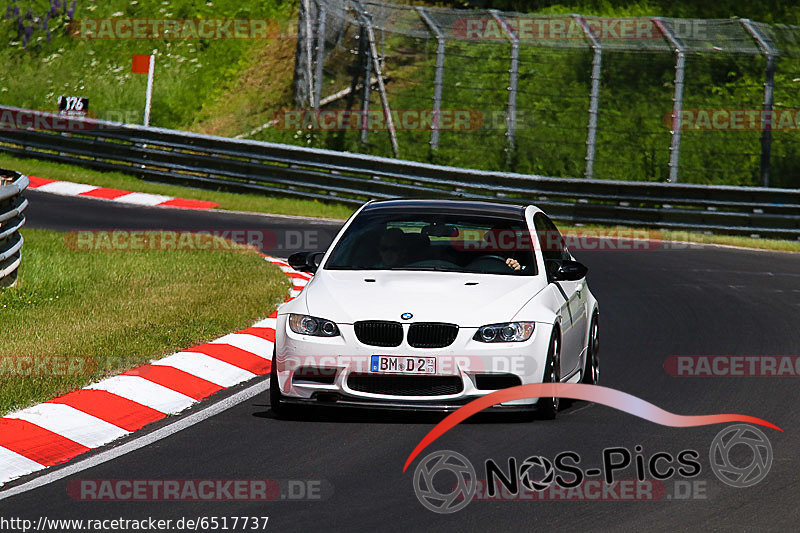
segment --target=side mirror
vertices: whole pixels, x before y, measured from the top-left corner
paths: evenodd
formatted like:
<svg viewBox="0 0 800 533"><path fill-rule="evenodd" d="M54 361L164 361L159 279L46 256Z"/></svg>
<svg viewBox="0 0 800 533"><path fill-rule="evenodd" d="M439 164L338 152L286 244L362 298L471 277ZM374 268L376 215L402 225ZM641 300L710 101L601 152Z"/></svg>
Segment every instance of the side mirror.
<svg viewBox="0 0 800 533"><path fill-rule="evenodd" d="M584 265L576 261L564 260L563 261L555 262L552 267L547 269L551 274L551 281L577 281L584 278L588 272L588 268Z"/></svg>
<svg viewBox="0 0 800 533"><path fill-rule="evenodd" d="M325 252L298 252L289 256L288 261L289 265L296 270L306 272L314 273L319 267Z"/></svg>

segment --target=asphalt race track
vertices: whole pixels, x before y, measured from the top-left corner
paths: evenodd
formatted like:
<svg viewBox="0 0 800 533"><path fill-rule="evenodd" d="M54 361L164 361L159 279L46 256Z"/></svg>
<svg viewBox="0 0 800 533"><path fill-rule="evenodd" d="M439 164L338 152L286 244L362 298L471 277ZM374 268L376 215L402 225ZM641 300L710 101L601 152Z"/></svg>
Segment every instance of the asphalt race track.
<svg viewBox="0 0 800 533"><path fill-rule="evenodd" d="M274 215L233 214L222 211L209 211L139 207L99 201L89 198L67 197L28 190L25 194L31 204L25 211L27 227L53 229L59 231L102 230L126 230L137 231L160 230L183 231L209 231L216 232L229 231L252 232L254 238L263 237L265 253L285 257L293 251L304 250L298 241L298 234L305 232L309 244L318 243L323 250L329 244L341 225L338 221L333 222Z"/></svg>
<svg viewBox="0 0 800 533"><path fill-rule="evenodd" d="M710 468L708 451L713 439L726 425L685 428L664 427L601 405L574 402L553 421L528 421L520 417L486 416L456 427L426 449L404 474L401 469L410 452L441 417L415 414L316 412L304 420L278 421L270 413L267 394L261 394L154 444L34 490L0 501L0 515L27 518L152 518L269 516L269 531L436 531L629 530L796 530L800 519L796 496L800 493L800 377L671 377L664 369L665 360L672 355L800 355L800 254L746 251L714 247L684 246L680 249L576 252L577 258L589 266L589 283L601 306L601 384L633 394L673 413L685 415L739 413L761 417L781 427L785 433L763 427L775 457L767 477L753 487L735 488L722 483ZM645 462L656 452L698 451L702 472L687 482L664 481L668 491L655 501L474 501L454 514L436 514L420 505L413 488L414 468L429 452L451 449L469 458L482 479L484 461L491 458L505 468L509 457L545 456L551 459L564 450L578 452L583 468L600 467L604 448L623 447L633 451L640 444ZM133 207L29 192L28 227L58 229L224 229L315 230L331 237L338 224L310 222L291 218ZM112 502L74 501L66 494L69 482L82 479L237 479L324 480L324 499L268 502ZM618 479L635 479L633 465L618 474ZM686 499L689 484L700 490ZM5 487L11 488L36 477L30 476ZM189 412L208 408L207 401ZM750 462L738 454L733 462Z"/></svg>

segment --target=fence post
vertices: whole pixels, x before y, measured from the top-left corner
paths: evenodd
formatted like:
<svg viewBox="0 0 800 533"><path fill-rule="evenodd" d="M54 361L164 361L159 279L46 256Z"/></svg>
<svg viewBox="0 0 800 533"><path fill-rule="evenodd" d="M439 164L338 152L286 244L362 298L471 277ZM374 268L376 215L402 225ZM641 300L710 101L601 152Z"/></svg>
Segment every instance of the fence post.
<svg viewBox="0 0 800 533"><path fill-rule="evenodd" d="M363 88L361 112L359 119L359 126L361 142L366 144L368 140L368 119L371 85L371 55L367 49L366 26L364 14L363 10L358 2L354 0L349 0L352 7L356 12L359 22L359 34L358 59L363 70ZM351 95L355 95L357 86L358 75L356 74L352 80L351 91Z"/></svg>
<svg viewBox="0 0 800 533"><path fill-rule="evenodd" d="M775 57L778 51L752 23L749 19L741 19L742 24L745 28L757 42L759 47L766 58L764 91L763 112L762 118L761 155L760 169L762 186L769 187L770 175L771 141L771 130L774 123L773 109L774 99L774 83Z"/></svg>
<svg viewBox="0 0 800 533"><path fill-rule="evenodd" d="M310 25L309 18L312 16L309 10L308 2L305 0L299 3L299 9L297 25L297 37L295 49L295 63L293 75L293 88L295 104L299 107L306 107L312 100L312 93L309 92L311 81L307 79L312 67L306 64L308 59L306 46L309 39L308 32Z"/></svg>
<svg viewBox="0 0 800 533"><path fill-rule="evenodd" d="M685 62L685 50L683 46L677 38L660 17L652 19L656 25L675 50L677 58L675 69L675 75L671 131L672 137L670 149L669 173L669 181L674 183L678 181L678 173L680 153L682 103L683 97Z"/></svg>
<svg viewBox="0 0 800 533"><path fill-rule="evenodd" d="M364 74L361 116L359 118L359 126L362 143L368 143L368 120L371 92L371 72L372 60L371 55L368 50L366 27L362 17L362 22L360 32L360 37L359 52Z"/></svg>
<svg viewBox="0 0 800 533"><path fill-rule="evenodd" d="M506 121L507 131L507 151L506 164L510 166L515 147L516 113L516 100L518 85L519 40L504 20L500 18L498 10L490 10L491 15L500 26L510 41L512 47L510 69L508 105Z"/></svg>
<svg viewBox="0 0 800 533"><path fill-rule="evenodd" d="M439 141L440 114L442 97L445 51L445 40L444 35L432 19L428 16L423 7L415 7L421 18L428 26L435 35L437 42L436 60L435 67L432 125L430 140L429 144L433 150L438 149Z"/></svg>
<svg viewBox="0 0 800 533"><path fill-rule="evenodd" d="M366 34L368 39L368 54L376 74L378 88L392 148L393 154L395 158L399 157L399 150L394 123L392 118L384 83L381 65L377 51L374 32L372 26L371 15L363 8L358 0L351 0L358 10L366 30ZM365 85L369 86L371 82L368 75L365 81ZM366 127L362 132L366 132Z"/></svg>
<svg viewBox="0 0 800 533"><path fill-rule="evenodd" d="M305 23L305 42L306 64L307 73L305 73L308 85L308 101L309 107L313 107L314 103L313 101L314 87L312 71L312 61L313 35L311 19L312 18L311 5L310 0L303 0L306 12Z"/></svg>
<svg viewBox="0 0 800 533"><path fill-rule="evenodd" d="M585 177L589 179L593 178L593 168L595 156L597 122L599 103L599 94L601 77L602 57L602 44L594 35L588 26L583 16L578 14L572 14L591 43L593 51L592 69L591 78L591 86L588 127L586 145L586 158Z"/></svg>
<svg viewBox="0 0 800 533"><path fill-rule="evenodd" d="M317 34L315 74L314 101L314 110L319 111L320 107L323 79L323 65L325 57L325 40L327 3L323 0L317 0L317 13L318 19L317 30Z"/></svg>

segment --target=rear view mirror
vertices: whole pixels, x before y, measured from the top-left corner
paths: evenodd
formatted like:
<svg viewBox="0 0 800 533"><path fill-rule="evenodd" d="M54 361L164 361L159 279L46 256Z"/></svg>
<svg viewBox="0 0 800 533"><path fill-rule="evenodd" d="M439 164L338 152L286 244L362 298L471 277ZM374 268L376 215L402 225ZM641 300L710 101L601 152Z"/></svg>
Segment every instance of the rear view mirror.
<svg viewBox="0 0 800 533"><path fill-rule="evenodd" d="M459 227L445 224L431 224L422 228L421 233L424 235L436 237L447 237L454 238L460 236Z"/></svg>
<svg viewBox="0 0 800 533"><path fill-rule="evenodd" d="M289 265L296 270L304 272L314 273L318 268L324 255L324 252L298 252L289 256L288 261Z"/></svg>
<svg viewBox="0 0 800 533"><path fill-rule="evenodd" d="M582 279L586 276L588 269L586 266L576 261L566 260L561 261L553 261L552 264L548 265L548 270L551 274L551 279L554 281L577 281Z"/></svg>

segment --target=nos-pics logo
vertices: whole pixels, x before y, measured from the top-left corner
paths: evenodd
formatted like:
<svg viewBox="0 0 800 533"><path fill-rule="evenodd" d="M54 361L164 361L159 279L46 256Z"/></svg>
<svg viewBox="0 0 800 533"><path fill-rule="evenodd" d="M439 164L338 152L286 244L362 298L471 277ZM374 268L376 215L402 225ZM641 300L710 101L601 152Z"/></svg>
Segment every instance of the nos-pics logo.
<svg viewBox="0 0 800 533"><path fill-rule="evenodd" d="M451 450L440 450L427 455L417 466L414 472L413 485L417 497L424 507L436 513L447 514L456 512L466 507L474 499L479 483L475 468L465 456ZM746 424L738 424L724 428L713 438L709 451L709 461L713 472L720 481L735 488L745 488L754 486L764 479L770 471L773 459L772 446L765 434L753 426ZM532 491L544 491L560 478L555 473L553 463L545 457L538 456L528 458L522 463L516 475L523 486ZM744 447L748 448L752 458L749 464L740 464L741 452ZM535 471L543 474L536 479L531 474ZM487 471L485 479L491 478Z"/></svg>

